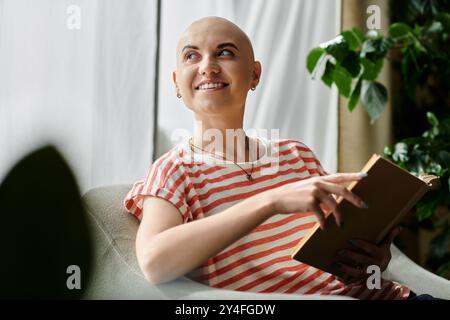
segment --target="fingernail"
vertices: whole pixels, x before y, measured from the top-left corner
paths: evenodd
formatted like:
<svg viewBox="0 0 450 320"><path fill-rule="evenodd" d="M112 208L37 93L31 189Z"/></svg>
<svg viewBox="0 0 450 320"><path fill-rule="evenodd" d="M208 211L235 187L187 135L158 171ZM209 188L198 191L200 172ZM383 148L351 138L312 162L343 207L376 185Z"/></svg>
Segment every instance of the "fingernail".
<svg viewBox="0 0 450 320"><path fill-rule="evenodd" d="M357 174L359 177L364 178L368 176L368 174L364 172L361 172Z"/></svg>
<svg viewBox="0 0 450 320"><path fill-rule="evenodd" d="M344 221L340 222L340 227L341 229L344 228Z"/></svg>
<svg viewBox="0 0 450 320"><path fill-rule="evenodd" d="M368 204L367 203L363 201L362 204L362 208L367 209L368 208Z"/></svg>
<svg viewBox="0 0 450 320"><path fill-rule="evenodd" d="M349 240L350 244L352 244L354 246L358 246L358 244L357 240Z"/></svg>

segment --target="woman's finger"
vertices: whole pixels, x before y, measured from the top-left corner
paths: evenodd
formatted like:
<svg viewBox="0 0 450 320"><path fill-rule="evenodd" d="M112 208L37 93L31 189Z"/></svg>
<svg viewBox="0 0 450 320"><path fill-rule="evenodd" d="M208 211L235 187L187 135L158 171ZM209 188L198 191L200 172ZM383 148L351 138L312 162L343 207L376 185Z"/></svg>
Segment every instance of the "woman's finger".
<svg viewBox="0 0 450 320"><path fill-rule="evenodd" d="M328 182L323 181L319 181L315 183L321 188L327 192L330 193L340 196L347 200L356 206L360 208L364 208L366 206L363 200L355 194L353 193L343 186L336 184Z"/></svg>
<svg viewBox="0 0 450 320"><path fill-rule="evenodd" d="M325 216L324 212L323 212L318 203L315 203L310 206L312 206L312 210L317 218L320 225L321 230L325 230L326 219Z"/></svg>
<svg viewBox="0 0 450 320"><path fill-rule="evenodd" d="M324 191L318 188L317 193L317 197L320 203L322 203L325 207L325 211L331 211L336 220L336 224L340 227L342 222L342 214L337 208L337 203L335 199L327 193Z"/></svg>
<svg viewBox="0 0 450 320"><path fill-rule="evenodd" d="M358 181L366 177L367 177L367 173L359 172L354 172L352 173L339 173L331 174L326 176L322 176L322 179L329 182L336 183L343 183L347 182Z"/></svg>
<svg viewBox="0 0 450 320"><path fill-rule="evenodd" d="M400 226L392 229L389 234L385 237L381 243L385 246L390 246L391 244L398 235L402 230L403 228Z"/></svg>
<svg viewBox="0 0 450 320"><path fill-rule="evenodd" d="M359 249L366 254L370 256L375 258L377 260L381 259L383 255L383 249L372 243L365 241L361 239L353 239L349 241L351 245Z"/></svg>
<svg viewBox="0 0 450 320"><path fill-rule="evenodd" d="M340 272L344 275L343 279L347 282L355 282L362 279L366 277L367 275L364 269L362 268L358 268L342 263L338 262Z"/></svg>
<svg viewBox="0 0 450 320"><path fill-rule="evenodd" d="M370 265L379 265L380 261L371 256L369 256L350 250L346 249L338 251L338 255L342 260L344 262L348 263L348 264L357 266L360 265L366 266L366 267Z"/></svg>

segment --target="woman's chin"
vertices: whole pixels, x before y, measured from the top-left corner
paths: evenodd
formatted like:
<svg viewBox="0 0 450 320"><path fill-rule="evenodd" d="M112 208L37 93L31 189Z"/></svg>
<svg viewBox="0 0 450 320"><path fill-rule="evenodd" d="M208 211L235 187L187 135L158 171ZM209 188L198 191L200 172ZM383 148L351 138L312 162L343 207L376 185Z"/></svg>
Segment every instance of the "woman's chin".
<svg viewBox="0 0 450 320"><path fill-rule="evenodd" d="M222 103L219 103L211 101L210 103L202 103L202 104L195 107L194 110L197 113L213 115L216 114L222 114L228 112L229 112L231 107Z"/></svg>

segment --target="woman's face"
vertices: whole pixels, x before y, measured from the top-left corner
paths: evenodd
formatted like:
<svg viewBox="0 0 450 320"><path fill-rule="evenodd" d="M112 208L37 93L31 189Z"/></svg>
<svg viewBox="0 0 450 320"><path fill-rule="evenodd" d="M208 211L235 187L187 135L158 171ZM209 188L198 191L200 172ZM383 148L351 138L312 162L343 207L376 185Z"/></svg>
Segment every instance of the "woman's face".
<svg viewBox="0 0 450 320"><path fill-rule="evenodd" d="M177 50L177 69L173 74L173 79L176 85L178 93L182 95L184 103L198 115L225 114L231 112L243 111L248 92L252 87L257 85L261 70L259 62L255 62L250 42L243 32L234 25L223 19L208 18L194 23L185 33L179 43Z"/></svg>

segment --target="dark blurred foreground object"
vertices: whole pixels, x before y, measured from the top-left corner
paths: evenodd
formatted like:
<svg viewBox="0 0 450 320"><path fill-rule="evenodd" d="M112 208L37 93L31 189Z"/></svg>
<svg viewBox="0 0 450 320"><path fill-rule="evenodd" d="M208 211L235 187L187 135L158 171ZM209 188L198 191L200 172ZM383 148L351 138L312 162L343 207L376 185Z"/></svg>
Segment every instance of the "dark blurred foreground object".
<svg viewBox="0 0 450 320"><path fill-rule="evenodd" d="M54 147L48 146L31 153L14 166L0 185L0 250L1 254L0 273L0 299L80 299L87 285L90 267L91 249L86 217L80 198L80 193L75 178L65 160Z"/></svg>

